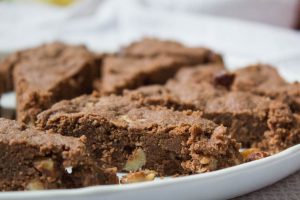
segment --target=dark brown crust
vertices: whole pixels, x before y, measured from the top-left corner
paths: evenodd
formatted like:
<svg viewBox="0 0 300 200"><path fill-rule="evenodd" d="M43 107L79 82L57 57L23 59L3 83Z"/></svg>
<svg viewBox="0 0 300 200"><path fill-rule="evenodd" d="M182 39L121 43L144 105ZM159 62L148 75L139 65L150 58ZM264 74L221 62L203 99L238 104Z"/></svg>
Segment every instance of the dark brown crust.
<svg viewBox="0 0 300 200"><path fill-rule="evenodd" d="M50 107L54 103L60 100L73 98L81 94L92 92L93 79L99 75L99 58L82 46L70 46L59 43L54 43L45 45L19 53L20 57L17 64L14 65L14 79L16 88L17 102L17 117L18 121L32 124L35 120L38 113ZM37 53L37 57L33 56Z"/></svg>
<svg viewBox="0 0 300 200"><path fill-rule="evenodd" d="M18 124L14 121L0 118L0 191L35 189L29 185L36 181L43 189L66 188L82 187L100 184L112 184L117 182L116 176L113 172L109 173L100 169L92 159L88 155L84 142L84 138L77 138L62 136L58 134L41 132ZM39 164L43 162L52 162L54 166L50 169L44 165ZM72 174L67 173L65 167L72 167ZM93 177L88 175L93 173Z"/></svg>
<svg viewBox="0 0 300 200"><path fill-rule="evenodd" d="M100 159L104 165L115 166L122 170L127 159L135 149L140 148L145 152L147 160L145 168L155 170L161 175L173 175L177 173L193 173L211 171L240 163L239 145L227 136L226 128L218 126L212 122L201 118L201 114L196 112L178 112L158 107L146 107L127 97L120 97L114 96L98 98L91 96L84 96L68 101L64 101L55 105L50 109L40 114L37 123L38 127L45 130L49 129L65 135L79 136L85 132L95 157ZM203 157L207 157L205 165L200 161Z"/></svg>

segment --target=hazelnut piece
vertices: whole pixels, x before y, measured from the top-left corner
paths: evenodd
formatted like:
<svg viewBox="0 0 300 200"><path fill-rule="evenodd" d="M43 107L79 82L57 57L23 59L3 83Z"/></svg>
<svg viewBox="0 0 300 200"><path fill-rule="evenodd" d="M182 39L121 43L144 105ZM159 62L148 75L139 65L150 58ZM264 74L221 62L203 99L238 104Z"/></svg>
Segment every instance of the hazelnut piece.
<svg viewBox="0 0 300 200"><path fill-rule="evenodd" d="M126 163L124 168L123 169L127 171L136 171L142 168L146 163L146 155L144 151L140 148L134 150L131 156L130 155Z"/></svg>

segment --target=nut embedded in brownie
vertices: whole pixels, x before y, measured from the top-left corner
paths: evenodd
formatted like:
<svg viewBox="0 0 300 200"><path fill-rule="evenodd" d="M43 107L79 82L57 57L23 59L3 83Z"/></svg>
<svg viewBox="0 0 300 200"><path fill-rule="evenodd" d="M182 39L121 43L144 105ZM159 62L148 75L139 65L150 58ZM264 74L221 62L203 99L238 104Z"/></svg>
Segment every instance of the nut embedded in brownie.
<svg viewBox="0 0 300 200"><path fill-rule="evenodd" d="M100 98L92 96L84 96L68 101L63 101L54 105L51 109L39 114L37 124L40 129L47 130L52 130L61 134L79 137L84 133L87 137L88 145L93 153L94 157L99 159L105 166L117 166L119 170L126 169L132 171L138 170L138 168L148 169L157 171L161 175L168 175L192 173L200 173L219 169L235 165L241 163L241 156L239 152L240 145L234 140L227 136L227 129L212 122L201 118L201 114L197 112L179 112L160 107L152 107L144 106L128 97L114 96L104 97Z"/></svg>
<svg viewBox="0 0 300 200"><path fill-rule="evenodd" d="M118 180L114 171L109 169L103 171L93 159L89 157L89 153L86 150L85 141L84 137L78 138L68 137L52 133L47 133L23 126L25 125L19 125L14 121L6 119L0 118L0 191L29 190L54 189L61 188L72 188L83 187L92 185L107 184L116 184ZM72 172L67 172L67 168Z"/></svg>

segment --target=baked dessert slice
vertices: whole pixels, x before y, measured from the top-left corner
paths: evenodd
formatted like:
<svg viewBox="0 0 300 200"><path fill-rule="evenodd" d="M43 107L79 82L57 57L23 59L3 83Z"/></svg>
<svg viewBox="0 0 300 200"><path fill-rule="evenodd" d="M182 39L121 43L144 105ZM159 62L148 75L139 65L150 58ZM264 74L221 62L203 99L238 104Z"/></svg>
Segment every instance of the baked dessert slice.
<svg viewBox="0 0 300 200"><path fill-rule="evenodd" d="M114 170L103 170L90 158L86 149L84 137L78 138L68 137L57 134L44 132L29 128L18 124L14 121L6 119L0 118L0 191L33 190L67 188L74 188L102 184L114 184L118 182L116 175Z"/></svg>
<svg viewBox="0 0 300 200"><path fill-rule="evenodd" d="M230 92L222 96L218 97L209 101L206 105L203 111L203 117L211 120L218 124L222 124L228 127L233 138L242 143L242 147L251 147L255 143L261 140L264 136L264 132L268 130L267 119L268 121L268 114L271 102L272 101L268 98L254 95L250 93L244 92Z"/></svg>
<svg viewBox="0 0 300 200"><path fill-rule="evenodd" d="M279 86L275 88L271 88L261 91L260 90L260 95L269 97L272 99L284 102L289 105L293 113L299 113L300 111L300 84L297 82L293 82L295 83L289 83L285 85Z"/></svg>
<svg viewBox="0 0 300 200"><path fill-rule="evenodd" d="M120 52L121 55L129 57L135 57L139 58L146 57L150 57L152 58L158 56L164 55L170 57L180 58L185 60L186 64L192 65L196 64L205 63L223 63L222 57L218 54L214 52L209 49L200 47L187 47L180 43L170 40L162 40L155 38L144 38L140 40L135 42L134 42L127 46L123 48Z"/></svg>
<svg viewBox="0 0 300 200"><path fill-rule="evenodd" d="M299 114L294 114L288 105L280 101L273 101L270 106L268 117L268 129L265 133L263 139L259 142L257 142L254 146L258 147L271 153L277 153L283 150L295 145L300 144L300 118Z"/></svg>
<svg viewBox="0 0 300 200"><path fill-rule="evenodd" d="M131 90L124 90L123 95L129 98L134 101L136 101L140 104L146 106L156 106L165 107L174 110L178 111L191 110L196 110L195 105L191 103L185 102L180 100L180 98L175 95L171 90L163 85L151 85L147 86L143 86L138 88L139 89Z"/></svg>
<svg viewBox="0 0 300 200"><path fill-rule="evenodd" d="M234 74L227 71L222 68L214 66L208 67L199 67L182 69L176 74L175 78L171 80L164 86L152 86L142 87L136 90L126 91L124 94L140 101L146 105L158 105L163 106L177 110L186 110L190 109L196 111L202 112L203 117L213 121L218 124L222 124L229 128L229 132L233 138L242 143L242 147L250 147L256 142L260 141L264 137L264 132L268 130L267 122L268 118L269 107L272 100L267 97L258 96L249 92L237 92L231 91L231 86L234 80Z"/></svg>
<svg viewBox="0 0 300 200"><path fill-rule="evenodd" d="M252 65L235 71L236 77L232 88L236 91L249 91L253 93L261 96L265 96L275 100L281 101L287 103L293 111L298 113L300 110L300 85L298 82L290 83L287 82L283 79L275 68L269 65L258 64L256 65Z"/></svg>
<svg viewBox="0 0 300 200"><path fill-rule="evenodd" d="M207 63L214 63L220 67L224 68L221 56L208 49L202 48L198 48L186 47L179 43L168 41L163 41L155 39L146 39L132 44L122 50L119 54L108 56L104 58L101 75L101 80L97 80L95 86L99 92L105 95L114 93L117 94L121 94L124 89L134 89L144 85L157 84L164 84L168 79L172 78L179 69Z"/></svg>
<svg viewBox="0 0 300 200"><path fill-rule="evenodd" d="M161 86L150 86L142 87L136 90L126 91L123 95L128 96L144 105L155 105L164 106L176 110L190 110L197 111L202 113L202 117L213 121L218 124L226 126L229 130L228 133L239 142L241 142L243 147L246 148L250 147L255 143L259 141L264 137L264 133L268 130L268 123L267 123L270 104L273 101L268 98L245 92L230 92L218 89L206 82L199 84L172 84L172 89Z"/></svg>
<svg viewBox="0 0 300 200"><path fill-rule="evenodd" d="M23 51L16 54L17 59L10 65L13 66L15 87L17 99L17 117L18 121L30 124L34 123L37 114L43 110L47 109L54 103L60 100L73 98L82 94L91 92L93 87L93 80L98 74L100 63L98 57L89 51L83 46L71 46L60 43L52 43L35 48Z"/></svg>
<svg viewBox="0 0 300 200"><path fill-rule="evenodd" d="M102 77L99 85L100 87L99 91L105 95L114 93L117 94L121 94L124 89L134 89L144 85L155 84L164 84L168 79L172 77L179 68L184 64L181 59L173 58L164 56L160 56L153 58L135 58L115 56L109 56L104 59L102 69Z"/></svg>
<svg viewBox="0 0 300 200"><path fill-rule="evenodd" d="M239 144L228 136L227 129L212 122L201 118L201 114L197 112L179 112L157 106L145 106L134 100L126 96L111 96L98 98L94 96L82 96L72 100L59 102L50 109L39 114L37 122L37 126L41 129L54 131L63 135L68 135L79 137L84 134L87 138L88 146L95 157L106 167L117 166L119 170L134 171L140 168L148 169L157 171L161 175L168 175L194 173L200 173L219 169L235 165L240 163L241 159L239 151Z"/></svg>
<svg viewBox="0 0 300 200"><path fill-rule="evenodd" d="M236 77L234 82L232 86L232 89L236 91L244 91L248 92L250 91L256 94L262 94L266 91L287 85L287 82L281 77L276 69L272 66L264 64L255 64L257 65L252 65L239 69L235 71Z"/></svg>

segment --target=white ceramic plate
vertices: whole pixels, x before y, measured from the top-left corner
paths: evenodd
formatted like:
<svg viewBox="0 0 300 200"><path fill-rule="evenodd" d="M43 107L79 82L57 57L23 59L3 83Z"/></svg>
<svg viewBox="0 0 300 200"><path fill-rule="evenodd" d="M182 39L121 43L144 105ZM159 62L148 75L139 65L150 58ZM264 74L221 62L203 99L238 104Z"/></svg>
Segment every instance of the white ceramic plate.
<svg viewBox="0 0 300 200"><path fill-rule="evenodd" d="M154 199L170 199L174 200L191 199L226 199L236 197L256 190L272 184L281 179L295 172L300 169L300 144L277 154L264 159L213 172L183 177L159 179L152 182L142 183L127 185L97 186L79 189L63 190L55 190L31 192L4 192L0 193L0 200L38 200L42 199L51 200L61 199L68 200L79 200L83 199L96 200L115 199L113 200ZM269 55L275 55L271 58L280 58L279 49L290 49L290 52L286 51L279 61L268 59L266 60L279 65L281 71L288 80L299 80L300 64L299 55L300 37L293 33L288 31L266 27L260 25L246 24L239 22L221 19L213 20L204 18L199 19L169 14L168 17L161 17L161 20L155 20L155 24L150 21L161 16L158 12L157 15L151 15L151 19L146 18L142 20L149 22L146 28L141 22L128 27L129 31L125 31L122 36L124 41L128 41L143 35L150 35L174 38L189 41L195 41L199 38L198 42L214 48L219 49L225 54L225 58L231 66L235 66L247 63L251 60L255 62L261 60L257 55L261 55L265 58L263 53L269 51ZM14 94L4 96L0 103L8 107L14 107ZM237 35L239 31L243 32L241 40L233 40L239 35L231 36L234 31ZM183 30L187 30L187 26L191 28L189 34L184 34ZM234 48L224 47L225 43L232 44ZM173 22L163 20L171 18L177 19ZM164 22L169 25L168 30L164 29ZM119 20L129 20L135 21L125 17ZM251 48L245 48L250 44ZM153 28L157 26L162 29ZM243 55L238 53L243 51ZM202 41L211 41L206 43ZM291 49L286 47L290 45ZM201 37L198 37L201 32Z"/></svg>

